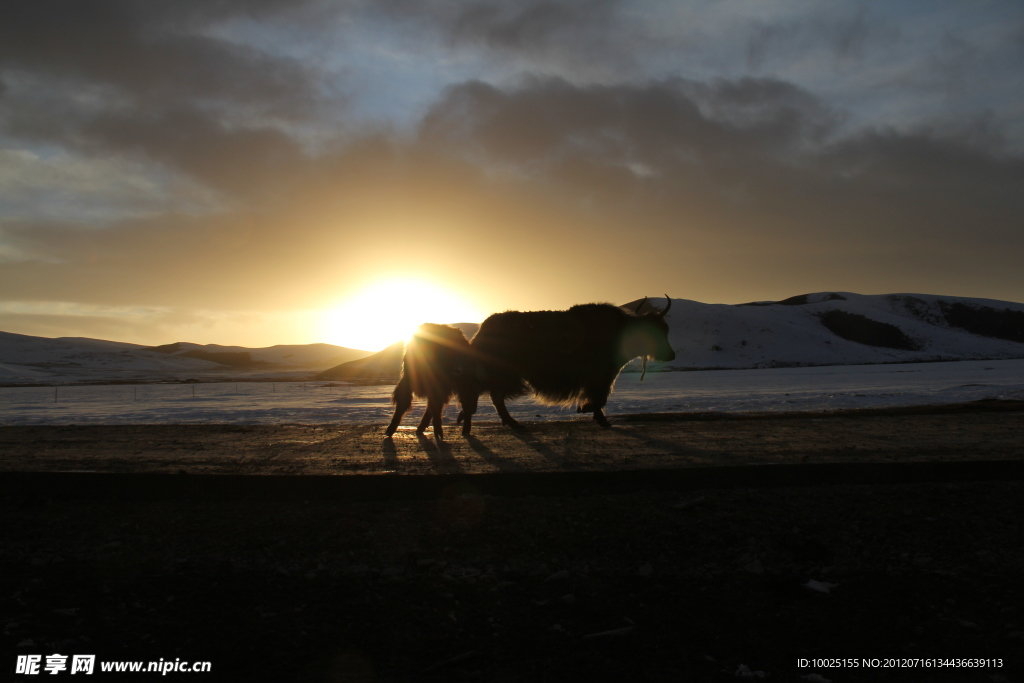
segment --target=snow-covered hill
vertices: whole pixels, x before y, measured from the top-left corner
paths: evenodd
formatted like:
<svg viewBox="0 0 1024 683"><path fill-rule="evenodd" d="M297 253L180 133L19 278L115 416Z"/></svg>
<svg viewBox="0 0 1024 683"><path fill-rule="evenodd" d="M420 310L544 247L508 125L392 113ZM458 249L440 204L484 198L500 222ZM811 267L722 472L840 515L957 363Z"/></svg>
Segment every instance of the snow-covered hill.
<svg viewBox="0 0 1024 683"><path fill-rule="evenodd" d="M1024 304L985 299L915 294L865 295L841 292L824 292L793 297L779 302L758 302L740 305L708 304L675 298L666 319L670 328L670 341L677 354L676 360L668 364L648 363L648 370L773 367L888 363L897 362L1024 358ZM663 307L663 300L655 299L644 306ZM633 362L629 369L639 369L639 361ZM639 300L625 306L634 309Z"/></svg>
<svg viewBox="0 0 1024 683"><path fill-rule="evenodd" d="M100 382L174 380L193 378L207 379L282 374L300 375L322 370L335 364L363 356L366 352L324 344L281 346L259 349L180 343L159 347L147 347L135 344L75 337L47 338L0 332L0 384L15 384L69 382Z"/></svg>

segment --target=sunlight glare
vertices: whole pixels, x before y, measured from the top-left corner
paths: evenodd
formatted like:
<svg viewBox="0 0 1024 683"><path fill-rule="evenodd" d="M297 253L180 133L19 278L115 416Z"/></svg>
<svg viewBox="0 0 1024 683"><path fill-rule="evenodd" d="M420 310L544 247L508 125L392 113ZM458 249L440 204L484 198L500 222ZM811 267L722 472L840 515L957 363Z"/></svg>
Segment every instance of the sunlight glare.
<svg viewBox="0 0 1024 683"><path fill-rule="evenodd" d="M443 288L424 280L394 278L373 283L360 290L342 304L326 312L322 326L324 341L340 346L371 351L378 351L398 341L406 341L421 323L428 322L439 323L480 322L484 316L462 298Z"/></svg>

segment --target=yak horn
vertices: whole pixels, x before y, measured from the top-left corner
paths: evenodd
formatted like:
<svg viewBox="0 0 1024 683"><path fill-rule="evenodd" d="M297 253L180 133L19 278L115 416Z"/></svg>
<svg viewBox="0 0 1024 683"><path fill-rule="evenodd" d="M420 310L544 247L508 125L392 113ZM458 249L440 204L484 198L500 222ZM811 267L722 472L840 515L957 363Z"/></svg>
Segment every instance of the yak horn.
<svg viewBox="0 0 1024 683"><path fill-rule="evenodd" d="M645 296L643 300L637 305L634 311L638 316L641 312L643 307L649 298Z"/></svg>
<svg viewBox="0 0 1024 683"><path fill-rule="evenodd" d="M664 317L670 309L672 302L671 298L666 294L665 296L667 303L664 309L658 313L659 317Z"/></svg>

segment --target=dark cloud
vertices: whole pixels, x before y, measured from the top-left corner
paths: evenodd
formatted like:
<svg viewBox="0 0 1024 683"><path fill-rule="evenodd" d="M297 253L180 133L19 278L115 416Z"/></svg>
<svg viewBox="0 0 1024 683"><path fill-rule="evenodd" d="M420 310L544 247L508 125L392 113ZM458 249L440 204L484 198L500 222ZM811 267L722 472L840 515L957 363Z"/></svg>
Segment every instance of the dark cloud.
<svg viewBox="0 0 1024 683"><path fill-rule="evenodd" d="M528 0L512 3L489 0L466 0L453 2L446 0L386 0L374 5L393 19L403 21L416 21L441 31L449 41L458 44L481 44L496 48L514 50L527 50L548 46L554 41L578 39L586 36L593 40L597 33L611 28L622 18L618 10L625 4L620 0L585 0L577 2L566 0Z"/></svg>
<svg viewBox="0 0 1024 683"><path fill-rule="evenodd" d="M246 127L234 126L223 115L184 102L151 109L120 107L92 109L46 98L27 97L15 108L0 107L7 133L23 139L58 145L95 156L114 155L147 160L190 177L229 195L270 198L289 185L302 182L302 171L306 163L299 142L275 126Z"/></svg>
<svg viewBox="0 0 1024 683"><path fill-rule="evenodd" d="M417 25L417 32L435 31L449 47L483 49L501 59L512 57L527 67L531 65L550 70L587 71L594 68L614 68L620 70L634 65L636 52L643 49L643 28L624 10L629 4L621 0L527 0L520 2L503 2L499 0L466 0L458 2L443 0L388 0L379 4L388 14L390 19Z"/></svg>
<svg viewBox="0 0 1024 683"><path fill-rule="evenodd" d="M532 166L559 164L570 158L589 158L596 164L623 166L640 161L653 171L678 173L690 168L702 174L713 168L745 167L755 158L768 154L782 155L827 133L835 117L821 102L792 85L768 79L746 79L703 83L676 78L642 85L576 86L559 79L538 79L509 92L477 81L453 88L425 119L421 133L425 142L455 148L478 149L491 161Z"/></svg>
<svg viewBox="0 0 1024 683"><path fill-rule="evenodd" d="M254 198L274 196L281 185L301 181L302 152L299 143L285 129L288 124L315 121L323 100L316 70L300 62L216 37L215 29L225 21L274 17L287 21L299 5L287 2L135 2L108 0L87 3L46 1L13 5L0 25L0 74L8 85L0 94L0 132L31 144L56 145L90 155L117 155L143 159L188 176L222 192Z"/></svg>
<svg viewBox="0 0 1024 683"><path fill-rule="evenodd" d="M843 15L816 13L796 19L768 21L759 20L751 23L745 43L745 59L747 68L755 71L760 70L774 58L790 59L795 55L821 54L831 58L829 66L833 67L848 62L859 63L872 51L888 50L898 43L902 34L900 28L887 19L869 14L868 10L862 7L851 14Z"/></svg>
<svg viewBox="0 0 1024 683"><path fill-rule="evenodd" d="M836 27L834 41L837 55L842 58L857 58L862 57L872 32L866 18L867 10L862 7L857 12L855 16L844 22L839 23Z"/></svg>
<svg viewBox="0 0 1024 683"><path fill-rule="evenodd" d="M520 3L488 2L471 2L463 4L451 17L448 29L451 38L456 42L482 43L492 47L519 51L551 46L553 41L562 41L578 36L596 33L610 28L617 19L616 11L621 3L616 0L586 0L582 2L554 2L546 0L534 0Z"/></svg>
<svg viewBox="0 0 1024 683"><path fill-rule="evenodd" d="M970 80L976 72L979 60L983 59L982 50L970 41L946 31L932 55L930 61L930 70L940 85L950 93L961 91L965 88L970 86Z"/></svg>
<svg viewBox="0 0 1024 683"><path fill-rule="evenodd" d="M270 127L233 129L218 118L196 108L182 108L132 116L109 115L88 123L81 131L95 144L107 149L125 152L140 151L151 158L171 166L223 191L246 196L260 195L265 199L285 193L290 186L302 182L306 164L298 144L281 130Z"/></svg>
<svg viewBox="0 0 1024 683"><path fill-rule="evenodd" d="M422 140L451 149L469 150L481 165L516 169L578 198L653 240L672 241L682 233L695 245L714 242L717 259L768 258L773 251L786 251L790 261L812 254L849 254L872 254L877 264L899 252L910 261L951 263L969 257L1004 264L1007 246L1020 251L1024 243L1017 227L1024 212L1024 199L1018 191L1024 181L1024 158L997 154L967 137L934 130L907 134L878 128L840 137L834 114L813 96L789 84L764 78L702 83L675 79L641 85L580 87L558 80L540 80L506 91L481 83L468 83L450 90L423 123Z"/></svg>
<svg viewBox="0 0 1024 683"><path fill-rule="evenodd" d="M53 78L66 83L104 84L143 107L159 105L178 98L203 98L248 103L272 103L281 110L307 104L312 97L314 78L307 67L295 61L268 55L248 47L205 35L203 30L235 16L261 16L285 11L290 2L137 2L106 0L84 3L67 0L42 0L29 3L17 3L5 10L5 20L0 25L0 68L24 71Z"/></svg>
<svg viewBox="0 0 1024 683"><path fill-rule="evenodd" d="M278 307L331 288L362 267L427 273L496 291L512 286L528 262L533 287L574 299L595 298L594 270L613 269L619 282L717 297L754 298L761 281L776 281L784 271L808 288L867 290L881 268L941 281L952 273L1008 281L1016 276L1008 255L1020 249L1024 160L993 149L999 127L990 119L961 130L940 127L909 133L878 128L844 134L840 115L810 93L778 79L668 79L639 84L580 86L558 79L531 78L507 89L474 80L449 89L424 118L415 141L378 136L310 157L288 135L274 128L233 129L198 107L171 108L146 116L110 113L83 123L65 135L102 149L145 154L247 201L219 214L127 220L100 231L36 220L5 225L5 241L19 253L40 255L37 260L5 265L0 288L19 299L67 300L76 283L90 282L75 295L99 302L240 306L254 299ZM622 259L622 242L658 246L640 259ZM937 284L906 287L919 290L946 289ZM562 254L572 252L575 265L567 265Z"/></svg>

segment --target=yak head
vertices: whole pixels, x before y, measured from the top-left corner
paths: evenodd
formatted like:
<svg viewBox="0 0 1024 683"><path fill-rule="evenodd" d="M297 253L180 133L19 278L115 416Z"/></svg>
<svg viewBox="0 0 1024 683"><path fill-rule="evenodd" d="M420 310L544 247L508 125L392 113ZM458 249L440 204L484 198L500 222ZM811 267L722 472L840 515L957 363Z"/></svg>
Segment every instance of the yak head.
<svg viewBox="0 0 1024 683"><path fill-rule="evenodd" d="M668 326L664 319L671 306L671 299L666 295L667 304L664 309L636 315L629 321L623 335L621 346L623 355L627 361L638 356L643 358L645 368L647 360L666 361L671 361L675 359L675 353L669 342L668 335ZM646 297L635 309L639 312L647 301Z"/></svg>
<svg viewBox="0 0 1024 683"><path fill-rule="evenodd" d="M402 371L411 375L414 387L441 387L453 384L469 371L469 343L461 330L452 326L429 323L424 323L417 330L407 345Z"/></svg>

